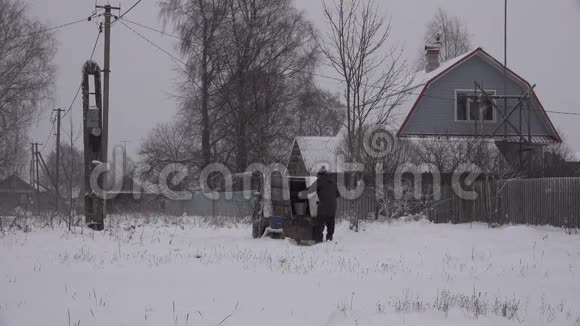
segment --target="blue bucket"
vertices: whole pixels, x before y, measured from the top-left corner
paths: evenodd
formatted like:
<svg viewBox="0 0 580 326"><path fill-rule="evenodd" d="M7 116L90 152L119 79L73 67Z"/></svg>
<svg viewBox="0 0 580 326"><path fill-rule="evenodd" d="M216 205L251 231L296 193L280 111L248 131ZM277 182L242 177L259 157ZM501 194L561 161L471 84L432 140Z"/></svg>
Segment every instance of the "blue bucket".
<svg viewBox="0 0 580 326"><path fill-rule="evenodd" d="M270 228L273 229L282 229L283 227L283 217L279 216L274 216L270 217Z"/></svg>

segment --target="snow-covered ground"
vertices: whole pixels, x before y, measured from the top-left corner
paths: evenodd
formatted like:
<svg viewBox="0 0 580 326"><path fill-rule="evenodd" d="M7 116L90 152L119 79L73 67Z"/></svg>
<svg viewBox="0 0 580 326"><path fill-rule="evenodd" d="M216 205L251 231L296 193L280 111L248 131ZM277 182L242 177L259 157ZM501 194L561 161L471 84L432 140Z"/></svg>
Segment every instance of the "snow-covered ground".
<svg viewBox="0 0 580 326"><path fill-rule="evenodd" d="M181 218L177 224L132 222L102 233L85 230L70 234L63 228L5 232L0 238L0 326L19 325L253 325L333 325L580 325L580 237L555 228L514 226L491 229L482 224L464 225L436 225L425 222L367 223L359 233L350 231L345 223L337 227L336 243L326 243L308 247L296 245L287 240L251 239L249 226L241 225L219 228L206 226L195 218Z"/></svg>

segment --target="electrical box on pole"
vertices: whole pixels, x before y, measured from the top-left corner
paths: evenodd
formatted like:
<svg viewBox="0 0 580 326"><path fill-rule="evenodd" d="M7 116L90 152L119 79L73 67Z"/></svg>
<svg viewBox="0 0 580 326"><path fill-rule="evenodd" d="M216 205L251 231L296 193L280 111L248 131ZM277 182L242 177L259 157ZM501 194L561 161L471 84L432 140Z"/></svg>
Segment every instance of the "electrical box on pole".
<svg viewBox="0 0 580 326"><path fill-rule="evenodd" d="M84 202L85 220L88 227L100 231L104 229L104 224L105 214L104 210L105 196L103 185L104 181L102 176L93 175L94 170L101 164L105 164L103 152L103 141L102 136L103 118L101 88L101 70L98 64L93 61L87 61L83 67L82 82L83 112L84 168ZM91 178L97 178L97 184L99 189L94 189L91 185ZM90 96L95 95L95 107L90 107ZM94 89L91 93L89 79L90 77L94 78Z"/></svg>

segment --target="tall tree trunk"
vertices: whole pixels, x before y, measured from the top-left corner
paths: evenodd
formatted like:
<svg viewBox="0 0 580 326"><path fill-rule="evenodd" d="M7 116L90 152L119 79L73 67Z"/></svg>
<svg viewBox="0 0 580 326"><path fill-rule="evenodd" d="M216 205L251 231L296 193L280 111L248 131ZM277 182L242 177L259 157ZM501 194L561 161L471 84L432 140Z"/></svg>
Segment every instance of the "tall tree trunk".
<svg viewBox="0 0 580 326"><path fill-rule="evenodd" d="M203 165L206 166L211 163L210 130L209 113L209 74L208 70L209 52L209 39L207 23L204 23L203 30L203 38L202 69L202 140L202 149Z"/></svg>
<svg viewBox="0 0 580 326"><path fill-rule="evenodd" d="M247 141L246 124L241 119L238 123L237 138L237 154L236 156L237 160L236 162L237 172L242 172L246 170L247 164L248 151L247 146Z"/></svg>
<svg viewBox="0 0 580 326"><path fill-rule="evenodd" d="M244 69L238 69L237 97L238 101L237 105L238 117L237 136L236 143L237 147L236 156L236 164L237 172L242 172L246 170L248 158L247 135L246 128L249 117L248 116L245 90Z"/></svg>

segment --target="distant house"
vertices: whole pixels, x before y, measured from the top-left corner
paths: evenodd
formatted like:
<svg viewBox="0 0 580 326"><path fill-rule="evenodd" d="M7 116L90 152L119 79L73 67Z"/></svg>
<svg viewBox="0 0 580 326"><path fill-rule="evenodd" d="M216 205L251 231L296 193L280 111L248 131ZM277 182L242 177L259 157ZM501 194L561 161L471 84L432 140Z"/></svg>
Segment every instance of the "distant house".
<svg viewBox="0 0 580 326"><path fill-rule="evenodd" d="M6 215L13 214L15 209L19 207L27 210L32 204L32 200L33 188L26 182L16 175L12 175L0 182L0 215Z"/></svg>
<svg viewBox="0 0 580 326"><path fill-rule="evenodd" d="M511 70L505 69L500 62L480 47L474 50L442 64L439 63L439 49L435 47L426 47L426 67L424 71L417 72L407 100L393 110L392 117L405 118L387 127L396 131L397 137L419 140L423 138L444 137L455 139L483 138L495 143L500 151L507 157L517 155L520 151L533 152L547 145L560 143L561 139L530 83ZM323 162L333 171L340 173L344 163L339 154L341 136L334 137L296 137L288 163L289 174L299 175L315 173ZM377 123L371 120L366 123L372 125ZM515 105L521 101L521 105Z"/></svg>
<svg viewBox="0 0 580 326"><path fill-rule="evenodd" d="M53 210L55 204L54 200L55 196L54 192L48 190L44 187L39 185L38 201L36 201L36 192L35 187L22 179L16 175L11 175L0 182L0 215L11 215L15 213L17 208L28 211L34 211L38 208L42 211Z"/></svg>

